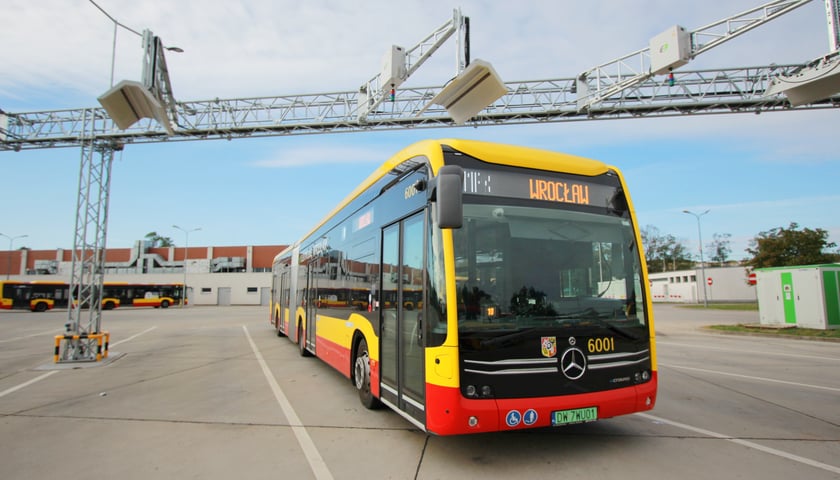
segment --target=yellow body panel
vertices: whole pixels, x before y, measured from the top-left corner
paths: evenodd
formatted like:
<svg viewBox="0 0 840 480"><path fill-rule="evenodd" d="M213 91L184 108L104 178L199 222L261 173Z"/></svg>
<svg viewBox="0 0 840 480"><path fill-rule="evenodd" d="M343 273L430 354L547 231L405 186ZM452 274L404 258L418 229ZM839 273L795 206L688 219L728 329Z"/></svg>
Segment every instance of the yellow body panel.
<svg viewBox="0 0 840 480"><path fill-rule="evenodd" d="M347 320L339 318L327 316L322 314L317 315L317 335L322 338L342 347L348 350L352 349L352 342L355 331L359 331L364 336L368 345L368 352L371 359L377 361L379 360L379 343L371 325L369 321L361 315L354 313Z"/></svg>
<svg viewBox="0 0 840 480"><path fill-rule="evenodd" d="M642 283L641 288L643 289L645 298L645 311L648 324L650 342L651 360L651 368L654 372L658 371L657 360L657 354L655 338L655 325L651 293L648 278L647 262L644 257L644 250L640 250L640 263ZM619 170L613 169L619 178L624 191L631 219L634 226L636 246L641 249L643 244L634 206L626 185L623 174Z"/></svg>

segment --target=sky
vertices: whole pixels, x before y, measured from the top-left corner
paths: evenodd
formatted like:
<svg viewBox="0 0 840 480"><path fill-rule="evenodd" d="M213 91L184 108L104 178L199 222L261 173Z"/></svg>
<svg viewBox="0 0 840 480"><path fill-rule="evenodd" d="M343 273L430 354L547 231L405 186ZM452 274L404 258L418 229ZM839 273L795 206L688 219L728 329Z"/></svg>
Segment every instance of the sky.
<svg viewBox="0 0 840 480"><path fill-rule="evenodd" d="M288 245L303 235L387 158L409 144L425 138L468 138L544 148L601 160L623 170L641 227L651 225L683 242L697 256L698 220L682 211L700 212L704 245L716 234L731 234L731 259L745 259L749 241L760 233L793 223L830 232L830 240L840 243L840 150L836 149L838 110L569 122L565 123L429 129L132 145L115 155L111 183L107 247L125 249L154 231L182 246L187 237L172 224L190 230L189 245ZM666 0L521 0L514 2L419 0L253 0L249 1L213 0L95 0L119 23L138 32L147 29L184 53L167 52L167 63L175 98L181 101L351 91L379 72L382 55L393 44L410 48L451 18L455 7L471 19L471 57L488 60L505 81L566 78L647 46L650 38L676 24L693 30L762 4L761 0L710 0L702 2ZM140 38L130 31L115 24L88 0L2 0L0 109L10 113L98 107L96 98L110 88L111 78L141 80L142 51ZM80 153L79 147L0 153L0 233L16 237L14 248L50 249L72 248ZM813 2L696 58L682 70L804 63L829 52L824 1ZM406 86L442 85L455 74L455 42L451 39L406 82Z"/></svg>

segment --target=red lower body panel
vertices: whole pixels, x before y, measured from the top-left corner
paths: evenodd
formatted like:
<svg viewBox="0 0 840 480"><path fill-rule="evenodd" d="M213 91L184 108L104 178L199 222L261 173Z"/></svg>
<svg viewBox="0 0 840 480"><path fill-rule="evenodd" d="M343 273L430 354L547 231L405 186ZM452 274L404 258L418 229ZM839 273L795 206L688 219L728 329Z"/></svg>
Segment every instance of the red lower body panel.
<svg viewBox="0 0 840 480"><path fill-rule="evenodd" d="M318 357L337 370L346 377L350 378L350 350L336 343L326 339L320 336L316 336L316 351Z"/></svg>
<svg viewBox="0 0 840 480"><path fill-rule="evenodd" d="M597 407L597 419L603 419L652 409L655 404L658 378L657 372L653 372L651 380L645 384L605 391L564 396L515 399L502 399L474 400L463 397L459 389L427 385L427 431L441 435L461 434L546 427L551 426L552 412L589 407ZM476 424L470 427L471 416Z"/></svg>

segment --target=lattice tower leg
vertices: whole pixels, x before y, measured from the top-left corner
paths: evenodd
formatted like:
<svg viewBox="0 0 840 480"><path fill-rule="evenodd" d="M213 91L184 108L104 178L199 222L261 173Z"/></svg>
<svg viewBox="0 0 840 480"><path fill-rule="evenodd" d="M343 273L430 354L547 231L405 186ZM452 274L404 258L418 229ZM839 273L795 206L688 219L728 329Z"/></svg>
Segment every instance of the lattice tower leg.
<svg viewBox="0 0 840 480"><path fill-rule="evenodd" d="M830 52L837 51L840 47L840 0L825 0L825 4L828 24L829 46Z"/></svg>
<svg viewBox="0 0 840 480"><path fill-rule="evenodd" d="M110 142L83 141L82 143L73 253L72 258L72 274L70 283L69 316L66 331L58 357L58 362L97 361L97 340L89 336L101 334L101 323L102 303L110 182L114 151L122 148Z"/></svg>

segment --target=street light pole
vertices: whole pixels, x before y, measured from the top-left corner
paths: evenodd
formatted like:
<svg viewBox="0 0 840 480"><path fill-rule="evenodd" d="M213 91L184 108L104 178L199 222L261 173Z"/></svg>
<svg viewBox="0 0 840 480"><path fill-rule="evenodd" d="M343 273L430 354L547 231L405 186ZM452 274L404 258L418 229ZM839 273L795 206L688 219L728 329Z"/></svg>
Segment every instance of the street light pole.
<svg viewBox="0 0 840 480"><path fill-rule="evenodd" d="M9 239L9 245L8 260L6 280L10 279L11 266L12 262L13 242L15 239L28 237L28 235L10 236L0 233L0 236L4 237Z"/></svg>
<svg viewBox="0 0 840 480"><path fill-rule="evenodd" d="M201 230L201 227L199 227L189 230L184 229L176 225L171 225L175 228L185 233L185 243L184 266L184 270L182 291L181 308L185 305L187 298L187 259L188 255L189 233Z"/></svg>
<svg viewBox="0 0 840 480"><path fill-rule="evenodd" d="M699 214L694 213L688 210L683 210L683 213L689 214L694 216L697 219L699 247L700 255L701 272L703 289L704 303L704 307L708 307L705 270L704 265L703 250L702 237L701 228L700 217L710 212L708 209L703 212Z"/></svg>

